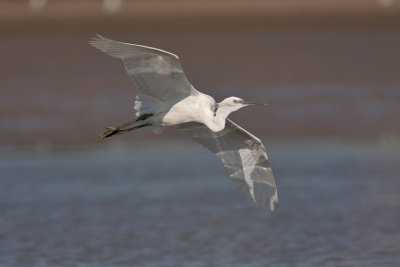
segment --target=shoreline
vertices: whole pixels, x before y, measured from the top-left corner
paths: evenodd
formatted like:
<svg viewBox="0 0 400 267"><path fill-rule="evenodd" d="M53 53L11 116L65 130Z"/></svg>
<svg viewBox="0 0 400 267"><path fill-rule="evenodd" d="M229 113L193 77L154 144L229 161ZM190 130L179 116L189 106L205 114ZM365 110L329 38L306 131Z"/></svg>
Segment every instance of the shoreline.
<svg viewBox="0 0 400 267"><path fill-rule="evenodd" d="M274 29L317 30L336 29L340 30L365 29L382 29L391 30L400 28L400 6L396 3L389 7L380 6L377 1L357 1L350 3L343 1L328 2L312 0L299 2L295 1L274 2L256 1L230 1L228 6L226 1L181 1L172 0L168 1L125 1L119 13L113 14L108 14L102 10L101 4L94 1L66 2L62 1L52 2L42 10L35 12L29 9L28 4L9 2L2 3L3 7L0 11L0 35L12 35L42 33L72 33L76 34L92 32L100 29L117 32L132 31L205 31L252 29Z"/></svg>

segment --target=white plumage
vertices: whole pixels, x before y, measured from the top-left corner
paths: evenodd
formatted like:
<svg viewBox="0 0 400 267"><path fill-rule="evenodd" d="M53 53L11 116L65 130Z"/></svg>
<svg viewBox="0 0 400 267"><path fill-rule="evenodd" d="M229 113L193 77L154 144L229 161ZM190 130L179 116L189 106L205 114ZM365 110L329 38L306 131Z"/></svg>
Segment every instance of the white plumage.
<svg viewBox="0 0 400 267"><path fill-rule="evenodd" d="M229 97L217 104L213 98L196 90L187 79L177 56L169 52L154 48L114 41L98 35L98 37L89 42L93 46L110 55L123 61L126 70L138 91L134 107L137 119L117 127L109 127L100 137L105 138L116 134L120 134L146 126L150 126L155 134L160 134L165 126L177 126L184 133L216 154L223 163L233 181L239 186L240 190L252 200L256 206L265 209L269 206L272 211L278 204L278 197L274 178L264 146L260 140L227 118L230 113L248 105L264 105L261 103L249 102L236 97ZM126 129L122 128L140 121L144 124Z"/></svg>

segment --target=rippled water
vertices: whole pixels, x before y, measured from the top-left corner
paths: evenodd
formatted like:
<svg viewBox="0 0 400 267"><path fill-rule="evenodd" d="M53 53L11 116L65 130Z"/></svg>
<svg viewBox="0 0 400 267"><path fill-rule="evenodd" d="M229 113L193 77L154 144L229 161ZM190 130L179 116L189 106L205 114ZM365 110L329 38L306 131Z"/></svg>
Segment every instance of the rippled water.
<svg viewBox="0 0 400 267"><path fill-rule="evenodd" d="M229 179L222 166L213 156L200 148L177 144L137 149L129 144L113 150L72 149L62 152L49 150L40 156L29 157L11 153L9 149L2 149L3 159L0 164L0 266L271 266L400 266L400 179L398 169L400 158L400 146L324 144L305 145L275 144L268 145L280 197L280 208L274 212L263 212L254 208ZM179 151L169 152L171 147L179 147Z"/></svg>

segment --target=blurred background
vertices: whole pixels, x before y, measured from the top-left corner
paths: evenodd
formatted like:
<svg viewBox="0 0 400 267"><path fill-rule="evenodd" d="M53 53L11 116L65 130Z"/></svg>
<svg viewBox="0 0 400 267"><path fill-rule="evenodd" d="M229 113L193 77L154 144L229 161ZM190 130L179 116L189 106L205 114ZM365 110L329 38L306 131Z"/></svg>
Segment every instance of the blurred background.
<svg viewBox="0 0 400 267"><path fill-rule="evenodd" d="M0 266L130 266L134 265L159 266L262 266L271 265L294 266L398 266L400 262L399 206L400 122L400 0L202 0L0 0ZM145 129L99 142L96 137L107 126L116 125L132 119L135 90L120 62L89 46L88 42L97 33L115 40L157 47L179 55L186 74L196 88L220 101L230 95L268 103L266 108L247 108L230 115L233 120L262 139L269 153L279 192L281 208L274 213L258 211L242 196L214 156L173 129L169 129L158 137Z"/></svg>

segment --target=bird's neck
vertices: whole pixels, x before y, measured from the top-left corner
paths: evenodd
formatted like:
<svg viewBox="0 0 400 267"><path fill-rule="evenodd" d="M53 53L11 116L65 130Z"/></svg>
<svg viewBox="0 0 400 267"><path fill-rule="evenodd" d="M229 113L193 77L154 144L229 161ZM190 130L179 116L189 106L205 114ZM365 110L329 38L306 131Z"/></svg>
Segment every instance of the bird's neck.
<svg viewBox="0 0 400 267"><path fill-rule="evenodd" d="M214 132L218 132L224 129L225 127L226 120L228 116L231 112L235 111L228 107L222 107L218 108L215 114L215 115L207 126Z"/></svg>

